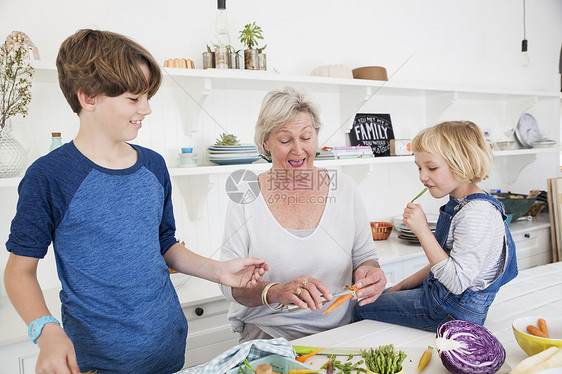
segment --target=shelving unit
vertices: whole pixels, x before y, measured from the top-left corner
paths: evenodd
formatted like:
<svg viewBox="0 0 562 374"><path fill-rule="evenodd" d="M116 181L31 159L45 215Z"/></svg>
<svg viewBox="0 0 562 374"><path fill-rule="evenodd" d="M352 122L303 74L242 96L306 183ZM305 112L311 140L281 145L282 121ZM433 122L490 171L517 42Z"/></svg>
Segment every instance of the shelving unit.
<svg viewBox="0 0 562 374"><path fill-rule="evenodd" d="M379 81L276 74L271 72L238 70L163 68L163 100L167 106L159 109L166 116L172 109L175 113L172 119L180 123L178 130L185 136L202 137L202 115L214 116L212 105L206 105L216 94L223 98L231 92L242 93L254 91L263 92L290 85L315 94L331 95L337 99L329 104L339 105L339 111L334 112L339 117L327 130L333 137L330 142L341 142L346 138L355 113L366 107L372 106L385 108L388 101L394 103L387 110L394 113L402 108L407 109L414 100L417 111L414 116L416 125L408 125L417 131L426 125L436 123L450 107L464 103L490 103L502 113L502 121L508 124L514 124L522 113L542 101L554 100L558 103L560 92L526 91L414 84L392 81ZM200 219L209 193L213 188L218 176L225 175L239 169L246 169L259 173L268 169L269 165L264 163L222 166L204 165L192 168L176 168L170 151L164 156L168 162L170 174L177 185L179 193L183 195L191 218ZM560 146L550 148L498 150L494 152L499 175L502 181L509 184L518 179L522 169L536 160L538 155L560 153ZM398 156L362 159L326 160L314 162L318 167L339 169L352 175L358 185L378 167L413 164L413 156ZM52 84L54 88L58 78L55 67L42 61L31 61L35 68L34 81ZM167 129L168 117L162 120L159 144L166 144L174 134ZM12 188L18 185L21 178L0 178L0 188ZM255 102L243 103L254 108ZM199 161L205 163L204 155Z"/></svg>
<svg viewBox="0 0 562 374"><path fill-rule="evenodd" d="M462 115L472 118L472 110L465 106L486 112L491 109L499 120L492 123L497 129L506 124L514 124L522 113L537 108L543 115L551 136L559 138L558 117L550 108L551 100L559 104L560 92L527 91L415 84L392 81L388 82L276 74L262 71L177 69L165 68L163 88L153 102L156 109L142 133L140 143L161 152L168 163L173 185L173 197L179 238L185 239L190 248L209 258L219 249L228 200L221 184L229 174L239 169L249 169L257 174L271 168L269 163L219 166L205 165L189 168L173 167L177 147L186 136L195 138L200 157L215 134L205 128L206 115L219 115L230 110L224 117L233 118L241 132L253 130L238 124L248 122L253 115L244 112L256 109L263 92L290 85L324 98L323 112L335 116L326 131L334 136L329 143L343 142L356 112L364 110L384 110L395 118L404 112L413 112L400 124L411 134L428 125L436 122L452 109L461 108ZM412 196L412 189L419 190L413 183L415 175L409 168L414 162L414 156L376 157L375 158L315 161L318 167L340 170L354 178L360 189L367 210L374 211L373 217L393 216L403 209L404 197ZM216 355L225 348L219 344L233 344L226 317L226 303L216 289L200 289L192 283L188 292L183 289L178 292L193 295L195 289L203 292L183 307L190 321L191 344ZM390 282L396 282L425 264L426 260L421 247L400 241L394 232L390 240L377 242L377 250ZM549 261L549 221L544 216L530 223L520 222L512 224L512 231L521 251L520 267L532 266ZM558 159L561 149L557 147L546 148L498 150L494 152L500 178L508 184L518 179L527 165L544 160ZM52 101L44 99L58 89L56 68L41 61L32 61L35 68L34 81L38 83L37 118L45 118L55 112L55 116L68 108L62 100L56 102L57 108L50 107ZM21 357L20 352L28 352L33 359L37 349L18 337L21 346L14 346L12 351L5 350L6 357ZM0 191L5 192L18 186L22 178L0 178ZM12 211L15 204L11 194L4 194L5 211ZM200 306L207 313L199 320L191 312ZM245 105L242 109L225 107L225 102L234 105ZM540 173L540 178L554 174L551 170ZM56 278L54 264L48 275ZM247 94L246 101L236 99ZM326 106L340 106L335 110ZM53 293L53 301L60 305ZM242 133L248 139L250 134ZM42 136L38 131L34 136Z"/></svg>

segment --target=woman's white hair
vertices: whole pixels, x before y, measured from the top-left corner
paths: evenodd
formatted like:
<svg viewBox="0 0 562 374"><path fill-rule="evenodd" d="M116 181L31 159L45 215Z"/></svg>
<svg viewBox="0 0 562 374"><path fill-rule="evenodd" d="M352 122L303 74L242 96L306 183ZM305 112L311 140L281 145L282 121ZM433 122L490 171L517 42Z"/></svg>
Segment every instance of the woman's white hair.
<svg viewBox="0 0 562 374"><path fill-rule="evenodd" d="M291 87L286 87L282 90L274 90L269 92L265 97L262 104L255 129L255 135L254 140L260 154L268 158L271 156L270 152L265 150L264 143L269 137L271 133L283 127L301 112L308 112L311 117L313 126L317 134L322 124L319 118L319 112L315 103L310 100L305 94Z"/></svg>

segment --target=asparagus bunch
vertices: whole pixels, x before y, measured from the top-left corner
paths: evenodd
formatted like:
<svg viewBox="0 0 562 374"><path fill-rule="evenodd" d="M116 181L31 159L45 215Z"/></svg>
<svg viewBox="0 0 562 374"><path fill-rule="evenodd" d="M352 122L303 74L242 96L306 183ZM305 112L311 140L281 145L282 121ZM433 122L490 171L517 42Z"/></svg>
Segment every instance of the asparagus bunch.
<svg viewBox="0 0 562 374"><path fill-rule="evenodd" d="M389 345L379 346L375 351L372 347L370 350L361 350L362 356L368 369L375 373L384 374L391 374L399 372L402 368L402 363L406 357L406 354L402 351L396 352L393 343Z"/></svg>

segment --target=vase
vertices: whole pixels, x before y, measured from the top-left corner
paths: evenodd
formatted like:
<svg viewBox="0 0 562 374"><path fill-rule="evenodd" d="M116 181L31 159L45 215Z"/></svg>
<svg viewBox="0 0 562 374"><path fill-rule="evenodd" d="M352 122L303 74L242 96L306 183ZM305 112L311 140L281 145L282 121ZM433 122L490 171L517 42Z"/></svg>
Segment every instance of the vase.
<svg viewBox="0 0 562 374"><path fill-rule="evenodd" d="M13 136L11 119L8 119L4 127L0 132L0 177L3 178L15 177L20 175L23 171L26 165L27 156L24 148L20 142Z"/></svg>
<svg viewBox="0 0 562 374"><path fill-rule="evenodd" d="M203 67L204 69L215 68L215 53L213 52L204 52L202 53L203 59Z"/></svg>
<svg viewBox="0 0 562 374"><path fill-rule="evenodd" d="M216 47L215 50L215 67L218 69L228 69L228 48L224 47Z"/></svg>
<svg viewBox="0 0 562 374"><path fill-rule="evenodd" d="M259 70L263 70L266 71L267 69L267 63L266 54L262 53L260 53L259 52L258 57Z"/></svg>
<svg viewBox="0 0 562 374"><path fill-rule="evenodd" d="M244 51L244 65L246 70L259 70L258 52L257 49L247 49L245 50Z"/></svg>

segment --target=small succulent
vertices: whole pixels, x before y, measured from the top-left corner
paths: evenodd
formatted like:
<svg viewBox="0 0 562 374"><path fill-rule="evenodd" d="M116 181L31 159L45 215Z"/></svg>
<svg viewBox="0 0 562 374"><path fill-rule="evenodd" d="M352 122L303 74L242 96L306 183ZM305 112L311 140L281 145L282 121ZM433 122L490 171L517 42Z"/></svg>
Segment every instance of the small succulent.
<svg viewBox="0 0 562 374"><path fill-rule="evenodd" d="M245 25L244 29L239 32L239 39L242 44L247 46L247 49L251 49L258 44L258 39L263 39L262 33L262 29L254 23Z"/></svg>
<svg viewBox="0 0 562 374"><path fill-rule="evenodd" d="M215 143L216 146L235 146L240 145L240 143L236 136L232 134L222 133Z"/></svg>

